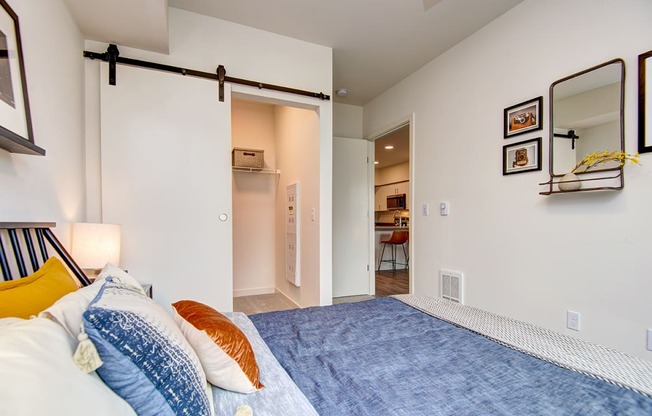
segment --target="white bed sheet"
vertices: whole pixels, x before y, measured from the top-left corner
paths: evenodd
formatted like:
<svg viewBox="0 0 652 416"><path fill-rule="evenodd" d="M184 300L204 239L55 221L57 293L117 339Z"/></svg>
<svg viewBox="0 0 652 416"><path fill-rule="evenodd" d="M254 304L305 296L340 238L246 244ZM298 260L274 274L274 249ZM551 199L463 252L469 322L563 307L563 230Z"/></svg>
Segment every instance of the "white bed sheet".
<svg viewBox="0 0 652 416"><path fill-rule="evenodd" d="M260 378L265 388L255 393L249 394L243 394L227 391L217 387L213 387L213 396L216 415L234 415L240 405L250 405L254 416L276 416L280 415L289 416L319 416L306 397L292 380L274 356L262 338L253 324L244 313L227 313L226 315L244 332L253 348L260 371Z"/></svg>

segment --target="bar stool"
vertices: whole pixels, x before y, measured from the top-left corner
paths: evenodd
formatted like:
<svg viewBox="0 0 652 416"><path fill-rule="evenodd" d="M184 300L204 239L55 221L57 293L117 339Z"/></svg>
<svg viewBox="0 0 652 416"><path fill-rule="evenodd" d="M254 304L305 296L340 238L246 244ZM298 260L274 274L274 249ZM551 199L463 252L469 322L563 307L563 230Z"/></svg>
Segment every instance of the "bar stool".
<svg viewBox="0 0 652 416"><path fill-rule="evenodd" d="M387 240L381 240L380 242L383 246L378 267L379 272L383 262L387 262L392 264L392 270L396 272L396 265L399 264L404 265L408 268L408 256L405 248L405 244L408 240L408 231L400 230L402 231L393 231L391 237ZM402 247L406 261L406 263L396 263L396 248L399 244ZM391 260L383 260L385 248L389 243L391 251Z"/></svg>

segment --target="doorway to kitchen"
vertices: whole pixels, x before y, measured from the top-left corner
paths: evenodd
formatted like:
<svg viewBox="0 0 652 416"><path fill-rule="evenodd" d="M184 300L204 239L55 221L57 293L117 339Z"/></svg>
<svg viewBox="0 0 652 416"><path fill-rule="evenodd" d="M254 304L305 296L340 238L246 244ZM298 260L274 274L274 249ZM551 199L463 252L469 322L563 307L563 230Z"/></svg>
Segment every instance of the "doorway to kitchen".
<svg viewBox="0 0 652 416"><path fill-rule="evenodd" d="M374 207L373 253L375 272L375 297L383 297L398 294L406 294L411 292L410 229L411 224L410 215L412 187L411 146L411 128L409 120L377 136L374 140L374 173L373 177Z"/></svg>

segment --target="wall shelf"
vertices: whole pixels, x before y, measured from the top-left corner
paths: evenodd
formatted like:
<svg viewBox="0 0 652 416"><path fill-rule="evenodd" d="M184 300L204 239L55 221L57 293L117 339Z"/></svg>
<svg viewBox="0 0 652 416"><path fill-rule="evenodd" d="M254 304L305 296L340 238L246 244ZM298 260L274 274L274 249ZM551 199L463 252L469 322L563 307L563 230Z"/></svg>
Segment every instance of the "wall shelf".
<svg viewBox="0 0 652 416"><path fill-rule="evenodd" d="M538 184L549 188L545 191L539 192L540 195L564 194L591 191L609 191L620 190L624 188L623 168L620 168L617 174L613 176L600 176L585 178L580 177L579 181L567 181L570 182L579 182L583 185L580 189L563 191L558 189L558 184L562 177L552 177L549 181ZM587 186L585 185L595 184L595 186ZM578 175L581 175L588 172L582 172Z"/></svg>
<svg viewBox="0 0 652 416"><path fill-rule="evenodd" d="M280 175L281 171L277 169L267 168L257 168L241 167L233 166L232 169L233 172L256 173L254 174L273 174Z"/></svg>
<svg viewBox="0 0 652 416"><path fill-rule="evenodd" d="M0 149L4 149L11 153L25 154L30 155L38 155L42 156L46 154L45 150L36 145L32 142L21 137L5 129L0 126Z"/></svg>

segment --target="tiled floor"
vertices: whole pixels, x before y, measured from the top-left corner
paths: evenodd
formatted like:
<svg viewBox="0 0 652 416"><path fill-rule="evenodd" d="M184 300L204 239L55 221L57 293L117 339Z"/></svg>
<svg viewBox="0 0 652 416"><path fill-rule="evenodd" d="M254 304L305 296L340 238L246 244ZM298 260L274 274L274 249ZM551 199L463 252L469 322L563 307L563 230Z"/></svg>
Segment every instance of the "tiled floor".
<svg viewBox="0 0 652 416"><path fill-rule="evenodd" d="M255 295L251 296L235 297L233 301L234 312L243 312L248 315L265 312L292 309L298 308L299 307L281 293L274 293L272 294Z"/></svg>
<svg viewBox="0 0 652 416"><path fill-rule="evenodd" d="M234 312L243 312L247 315L266 312L298 308L297 305L280 293L269 294L239 297L234 298ZM409 274L407 270L397 270L396 272L388 271L376 272L376 293L378 297L388 296L394 294L401 294L408 293L409 289ZM334 304L359 301L373 299L374 296L364 296L358 296L342 297L333 299Z"/></svg>
<svg viewBox="0 0 652 416"><path fill-rule="evenodd" d="M332 301L333 304L338 304L352 302L356 302L361 301L370 300L375 298L375 296L365 295L360 295L358 296L352 296L333 298Z"/></svg>

